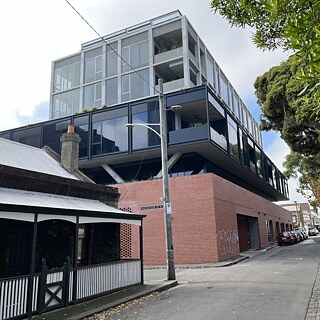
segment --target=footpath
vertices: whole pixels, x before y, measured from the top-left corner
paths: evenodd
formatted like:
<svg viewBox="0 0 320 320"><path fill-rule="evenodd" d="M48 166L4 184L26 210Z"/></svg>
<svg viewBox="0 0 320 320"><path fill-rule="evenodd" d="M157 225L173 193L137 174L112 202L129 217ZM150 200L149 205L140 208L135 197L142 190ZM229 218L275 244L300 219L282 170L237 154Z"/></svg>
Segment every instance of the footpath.
<svg viewBox="0 0 320 320"><path fill-rule="evenodd" d="M155 281L147 281L142 285L137 285L120 290L103 296L98 298L64 308L45 313L41 315L34 316L32 320L80 320L86 318L128 302L141 298L153 293L163 291L178 285L178 281L157 280ZM176 269L191 268L217 268L230 266L263 253L273 248L274 247L270 247L262 250L251 250L244 253L229 260L212 264L196 265L176 265ZM304 320L320 320L319 301L320 303L320 264L319 266L314 284L306 315Z"/></svg>

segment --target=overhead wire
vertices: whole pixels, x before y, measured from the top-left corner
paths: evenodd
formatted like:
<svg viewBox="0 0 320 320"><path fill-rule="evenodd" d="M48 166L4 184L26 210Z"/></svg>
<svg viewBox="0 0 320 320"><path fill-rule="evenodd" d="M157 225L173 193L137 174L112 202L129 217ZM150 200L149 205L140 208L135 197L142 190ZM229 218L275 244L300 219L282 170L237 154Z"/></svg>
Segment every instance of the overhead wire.
<svg viewBox="0 0 320 320"><path fill-rule="evenodd" d="M159 95L160 93L156 88L156 87L151 85L149 81L148 81L143 77L141 75L135 68L131 66L129 62L128 62L115 50L114 49L106 40L103 36L101 36L99 32L87 21L73 5L67 0L66 1L69 5L78 15L98 36L116 55L120 58L122 62L123 62L134 72L151 88L157 92Z"/></svg>
<svg viewBox="0 0 320 320"><path fill-rule="evenodd" d="M121 60L122 61L134 72L151 88L159 94L161 93L153 86L143 77L140 74L137 70L133 67L115 50L114 49L106 40L80 13L68 0L65 1L69 4L69 5L81 18L98 36ZM146 153L146 149L144 152L137 171L133 180L134 181L136 181L142 167L142 165L144 161ZM119 201L123 199L127 194L130 190L133 184L131 182L129 186L129 187L124 194L120 197ZM148 138L151 134L152 133L148 131ZM158 105L159 101L157 101ZM155 117L155 113L153 116Z"/></svg>
<svg viewBox="0 0 320 320"><path fill-rule="evenodd" d="M139 174L142 167L142 165L144 161L146 153L146 149L143 153L142 158L139 165L138 169L135 176L127 189L124 194L120 197L119 201L123 199L131 189L133 185L133 182L136 181L137 178ZM151 131L147 131L148 133L148 138L149 138L151 134L155 134ZM155 114L154 112L152 122L154 122L155 118ZM159 103L159 100L157 100L157 104ZM157 105L155 106L157 107Z"/></svg>

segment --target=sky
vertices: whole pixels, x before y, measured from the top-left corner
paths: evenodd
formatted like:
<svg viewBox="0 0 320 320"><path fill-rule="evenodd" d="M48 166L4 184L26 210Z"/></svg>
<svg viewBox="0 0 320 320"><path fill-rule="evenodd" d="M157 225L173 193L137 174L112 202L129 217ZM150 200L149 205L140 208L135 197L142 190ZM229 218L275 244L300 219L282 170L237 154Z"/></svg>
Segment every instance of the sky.
<svg viewBox="0 0 320 320"><path fill-rule="evenodd" d="M2 45L0 64L1 75L0 82L1 87L0 94L1 108L0 131L47 120L48 116L52 61L80 51L81 44L98 37L69 5L66 0L11 0L1 3L0 18ZM277 65L286 59L288 55L280 50L271 52L258 50L251 40L252 30L233 28L217 14L212 13L209 0L164 0L158 1L138 0L68 0L76 8L101 35L105 35L178 9L186 16L229 80L256 119L258 120L260 109L256 102L253 84L257 76L261 75L271 67ZM263 133L263 140L264 150L274 163L282 170L282 163L289 149L276 133ZM290 200L305 201L303 197L295 192L296 184L290 181Z"/></svg>

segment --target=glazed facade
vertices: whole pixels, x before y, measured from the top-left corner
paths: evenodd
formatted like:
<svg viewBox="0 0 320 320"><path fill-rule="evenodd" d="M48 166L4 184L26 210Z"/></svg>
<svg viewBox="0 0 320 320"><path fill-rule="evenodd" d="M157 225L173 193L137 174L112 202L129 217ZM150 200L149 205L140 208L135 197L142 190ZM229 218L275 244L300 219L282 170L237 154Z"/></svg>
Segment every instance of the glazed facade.
<svg viewBox="0 0 320 320"><path fill-rule="evenodd" d="M125 124L132 123L137 124L160 123L159 114L158 79L162 77L164 84L164 103L166 110L169 161L168 168L170 177L177 177L213 173L266 199L274 201L289 199L287 180L263 151L260 131L256 122L226 77L185 16L177 11L168 14L122 30L100 39L94 40L83 44L80 52L53 62L50 109L50 120L45 122L11 130L0 132L0 137L39 147L48 146L60 154L60 138L70 124L75 125L75 130L81 137L79 166L82 171L97 183L108 184L157 179L162 177L159 136L145 127L137 126L128 128ZM159 133L159 125L152 128ZM171 109L174 105L180 108Z"/></svg>
<svg viewBox="0 0 320 320"><path fill-rule="evenodd" d="M52 77L50 107L50 119L59 118L94 108L107 107L146 97L157 95L158 91L158 79L163 78L165 93L195 87L206 83L233 116L247 129L249 134L261 148L262 143L258 125L225 75L188 20L178 10L167 14L119 31L101 38L82 44L81 51L67 57L54 61L52 65Z"/></svg>

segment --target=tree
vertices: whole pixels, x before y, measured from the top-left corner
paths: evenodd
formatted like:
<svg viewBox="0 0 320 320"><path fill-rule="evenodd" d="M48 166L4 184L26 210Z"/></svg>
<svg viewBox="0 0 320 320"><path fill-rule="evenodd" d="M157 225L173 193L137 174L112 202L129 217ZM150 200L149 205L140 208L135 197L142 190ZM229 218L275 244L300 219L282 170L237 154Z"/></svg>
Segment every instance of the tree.
<svg viewBox="0 0 320 320"><path fill-rule="evenodd" d="M311 155L307 157L303 156L296 152L291 152L287 156L284 164L287 170L283 173L287 176L293 176L299 180L299 192L309 199L310 204L314 207L320 207L320 154ZM300 176L296 175L299 171Z"/></svg>
<svg viewBox="0 0 320 320"><path fill-rule="evenodd" d="M260 106L262 111L260 128L265 131L272 130L280 131L282 137L290 147L294 151L307 156L317 153L320 149L320 125L318 121L306 120L304 110L312 106L317 103L314 99L312 90L307 90L301 95L302 88L302 84L297 78L297 74L301 65L300 60L295 56L291 56L287 61L283 62L278 66L272 68L261 76L256 79L254 86L256 90L257 102Z"/></svg>
<svg viewBox="0 0 320 320"><path fill-rule="evenodd" d="M253 41L259 48L272 50L277 48L281 48L285 50L292 50L301 63L302 67L297 75L302 87L308 90L312 90L316 104L312 103L312 107L304 109L304 117L314 120L320 120L320 110L319 106L320 96L319 80L320 76L320 0L211 0L211 6L214 11L219 13L230 22L232 26L243 27L250 27L254 29Z"/></svg>
<svg viewBox="0 0 320 320"><path fill-rule="evenodd" d="M283 62L278 66L272 68L256 79L254 86L256 90L257 101L261 108L262 114L260 117L261 122L260 126L262 130L275 130L280 132L281 136L291 148L292 153L287 156L285 164L286 170L285 175L289 177L293 176L297 177L296 171L300 172L299 180L301 193L306 195L306 190L311 190L316 202L320 203L320 123L317 121L306 120L303 110L310 107L317 103L314 99L312 90L306 90L301 94L302 88L302 84L297 78L297 74L301 65L299 58L293 55L287 61Z"/></svg>
<svg viewBox="0 0 320 320"><path fill-rule="evenodd" d="M278 48L285 50L290 50L293 54L287 61L271 69L256 80L255 85L257 98L263 113L261 117L261 130L279 130L282 137L288 144L293 152L287 157L285 164L287 176L292 176L299 172L300 192L304 193L310 187L319 206L320 202L320 136L319 132L320 108L320 0L211 0L211 6L214 12L218 12L229 21L232 26L241 27L249 27L253 29L253 41L259 48L272 50Z"/></svg>

